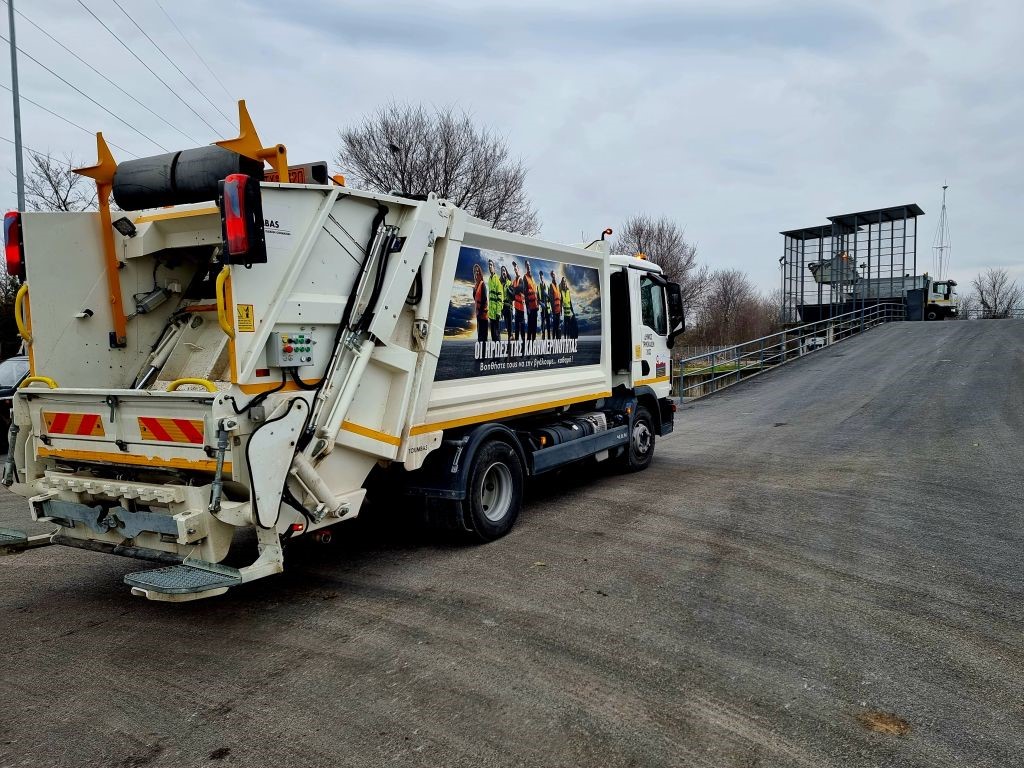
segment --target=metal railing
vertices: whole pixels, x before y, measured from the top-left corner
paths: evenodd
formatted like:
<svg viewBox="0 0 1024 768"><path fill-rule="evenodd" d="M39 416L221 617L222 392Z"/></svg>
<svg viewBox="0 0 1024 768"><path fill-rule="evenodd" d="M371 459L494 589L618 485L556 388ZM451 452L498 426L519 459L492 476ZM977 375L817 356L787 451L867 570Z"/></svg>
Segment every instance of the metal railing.
<svg viewBox="0 0 1024 768"><path fill-rule="evenodd" d="M961 319L966 319L970 320L977 319L1024 319L1024 308L1015 308L1017 307L998 311L989 310L982 308L971 308L964 311L961 315Z"/></svg>
<svg viewBox="0 0 1024 768"><path fill-rule="evenodd" d="M905 320L906 308L902 303L882 303L782 331L703 354L684 358L676 362L673 372L673 393L684 401L700 398L792 361L884 323Z"/></svg>

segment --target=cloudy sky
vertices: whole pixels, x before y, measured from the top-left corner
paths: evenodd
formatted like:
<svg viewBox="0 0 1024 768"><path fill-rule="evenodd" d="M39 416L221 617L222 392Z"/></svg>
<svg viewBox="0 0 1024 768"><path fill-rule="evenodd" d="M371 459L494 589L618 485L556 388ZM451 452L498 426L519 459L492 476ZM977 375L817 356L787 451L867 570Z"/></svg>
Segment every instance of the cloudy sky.
<svg viewBox="0 0 1024 768"><path fill-rule="evenodd" d="M544 238L575 242L640 211L679 220L711 266L744 268L765 290L778 286L779 230L824 223L827 215L913 202L923 207L919 264L929 266L943 180L948 179L954 277L964 284L982 267L1002 265L1024 280L1024 257L1012 229L1024 201L1024 164L1019 137L1024 115L1024 3L1005 1L786 2L727 0L610 3L591 0L307 2L159 0L226 87L222 88L183 41L154 0L117 1L228 116L234 116L233 98L245 98L264 141L286 143L292 162L334 158L338 129L390 99L458 106L503 134L530 167L529 188L542 217ZM18 66L23 96L120 145L119 159L162 151L124 123L173 150L193 145L153 113L202 143L234 134L227 120L196 92L112 0L16 0L18 10L132 95L143 107L64 51L22 17L17 18L18 45L122 119L121 123L23 55ZM23 109L23 140L29 148L94 159L90 135L25 102ZM88 14L84 3L179 94L175 96ZM3 91L0 137L13 139L10 95ZM2 141L0 165L13 172L13 147ZM15 204L13 176L0 190L7 208Z"/></svg>

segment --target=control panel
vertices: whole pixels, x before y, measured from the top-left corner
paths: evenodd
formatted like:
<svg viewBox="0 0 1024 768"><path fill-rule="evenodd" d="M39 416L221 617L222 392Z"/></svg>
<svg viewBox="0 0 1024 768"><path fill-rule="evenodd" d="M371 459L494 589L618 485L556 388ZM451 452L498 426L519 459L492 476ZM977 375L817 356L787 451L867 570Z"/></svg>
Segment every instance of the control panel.
<svg viewBox="0 0 1024 768"><path fill-rule="evenodd" d="M292 368L306 367L314 365L315 355L315 342L309 333L298 331L290 332L272 332L268 341L267 354L267 363L269 367Z"/></svg>

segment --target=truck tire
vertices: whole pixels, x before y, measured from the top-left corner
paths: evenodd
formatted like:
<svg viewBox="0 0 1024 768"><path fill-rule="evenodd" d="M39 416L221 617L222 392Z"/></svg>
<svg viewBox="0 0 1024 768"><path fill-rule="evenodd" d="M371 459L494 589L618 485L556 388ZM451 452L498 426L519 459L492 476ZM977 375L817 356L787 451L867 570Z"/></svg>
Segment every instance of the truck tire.
<svg viewBox="0 0 1024 768"><path fill-rule="evenodd" d="M636 472L647 468L653 459L655 443L655 435L652 416L647 408L639 406L635 414L632 425L628 444L619 458L619 465L622 470L628 472Z"/></svg>
<svg viewBox="0 0 1024 768"><path fill-rule="evenodd" d="M933 321L942 320L943 316L941 312L938 308L934 307L930 307L926 310L926 314L925 316L927 321Z"/></svg>
<svg viewBox="0 0 1024 768"><path fill-rule="evenodd" d="M523 465L517 452L505 441L493 440L481 446L474 455L465 498L460 503L464 525L473 540L487 542L497 539L508 533L517 519L522 507L524 476Z"/></svg>

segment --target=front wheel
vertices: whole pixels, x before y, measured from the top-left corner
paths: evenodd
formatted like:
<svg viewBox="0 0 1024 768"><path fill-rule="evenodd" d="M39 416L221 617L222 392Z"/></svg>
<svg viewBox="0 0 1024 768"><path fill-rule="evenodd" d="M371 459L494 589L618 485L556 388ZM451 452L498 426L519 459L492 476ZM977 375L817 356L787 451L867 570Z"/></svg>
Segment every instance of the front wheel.
<svg viewBox="0 0 1024 768"><path fill-rule="evenodd" d="M482 542L492 541L507 534L517 519L522 508L524 474L523 465L517 452L506 442L494 440L479 448L473 459L466 497L461 503L463 522L473 538Z"/></svg>
<svg viewBox="0 0 1024 768"><path fill-rule="evenodd" d="M926 320L931 321L935 321L943 319L942 313L936 308L929 308L926 313Z"/></svg>
<svg viewBox="0 0 1024 768"><path fill-rule="evenodd" d="M625 471L634 472L647 469L653 458L655 443L655 435L652 416L646 407L639 406L635 414L631 428L629 442L619 460L620 467Z"/></svg>

